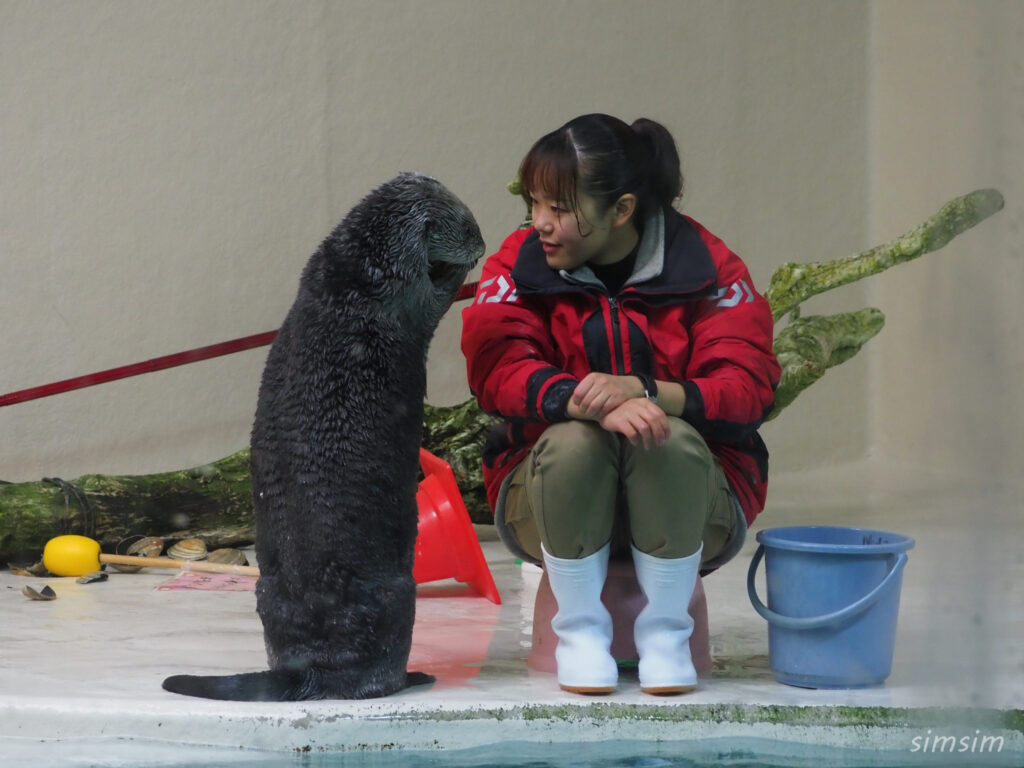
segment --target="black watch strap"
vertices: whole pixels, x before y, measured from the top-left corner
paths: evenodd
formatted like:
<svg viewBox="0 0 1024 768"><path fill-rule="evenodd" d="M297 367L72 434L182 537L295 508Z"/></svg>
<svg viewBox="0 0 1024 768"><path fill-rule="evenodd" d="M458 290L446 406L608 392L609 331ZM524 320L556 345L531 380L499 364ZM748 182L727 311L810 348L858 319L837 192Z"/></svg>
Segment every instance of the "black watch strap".
<svg viewBox="0 0 1024 768"><path fill-rule="evenodd" d="M657 384L653 377L645 374L634 372L633 375L640 379L644 388L644 397L657 404L658 397Z"/></svg>

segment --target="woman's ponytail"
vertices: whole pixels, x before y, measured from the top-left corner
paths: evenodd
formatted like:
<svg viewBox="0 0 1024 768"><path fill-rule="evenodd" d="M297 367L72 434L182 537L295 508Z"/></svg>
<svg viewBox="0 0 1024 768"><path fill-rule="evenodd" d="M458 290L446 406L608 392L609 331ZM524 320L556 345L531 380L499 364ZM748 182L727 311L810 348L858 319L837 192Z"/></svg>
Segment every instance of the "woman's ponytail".
<svg viewBox="0 0 1024 768"><path fill-rule="evenodd" d="M648 186L657 203L664 207L669 207L682 194L684 181L680 161L675 142L670 132L662 124L646 118L640 118L632 123L631 128L644 143L651 157L651 164L648 170Z"/></svg>

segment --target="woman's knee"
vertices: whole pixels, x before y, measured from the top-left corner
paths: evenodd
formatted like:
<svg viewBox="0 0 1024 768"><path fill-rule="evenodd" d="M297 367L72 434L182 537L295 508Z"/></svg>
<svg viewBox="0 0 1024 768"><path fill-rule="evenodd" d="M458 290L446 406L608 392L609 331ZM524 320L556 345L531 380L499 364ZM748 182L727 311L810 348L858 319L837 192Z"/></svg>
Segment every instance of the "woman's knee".
<svg viewBox="0 0 1024 768"><path fill-rule="evenodd" d="M711 502L709 491L716 468L714 457L701 436L688 424L678 419L671 419L672 435L666 443L648 451L638 448L632 449L629 472L624 481L634 545L642 551L660 557L682 557L691 554L700 545Z"/></svg>
<svg viewBox="0 0 1024 768"><path fill-rule="evenodd" d="M530 506L541 540L549 553L559 557L578 557L590 554L605 544L611 535L617 498L618 478L617 453L604 430L594 424L573 421L553 425L547 429L531 452L525 474L525 484Z"/></svg>
<svg viewBox="0 0 1024 768"><path fill-rule="evenodd" d="M565 474L570 476L599 474L618 464L618 447L612 435L595 423L576 420L572 420L551 425L545 430L530 453L534 471L541 467L545 473Z"/></svg>
<svg viewBox="0 0 1024 768"><path fill-rule="evenodd" d="M697 430L688 423L679 418L669 417L670 435L664 444L648 451L641 447L629 445L627 449L631 454L632 463L643 466L648 471L658 471L666 473L670 477L678 477L681 471L685 474L688 467L700 472L709 472L714 465L714 456L706 442Z"/></svg>
<svg viewBox="0 0 1024 768"><path fill-rule="evenodd" d="M698 430L687 422L680 419L670 417L671 435L666 444L680 456L687 456L708 466L713 465L714 457L705 440Z"/></svg>

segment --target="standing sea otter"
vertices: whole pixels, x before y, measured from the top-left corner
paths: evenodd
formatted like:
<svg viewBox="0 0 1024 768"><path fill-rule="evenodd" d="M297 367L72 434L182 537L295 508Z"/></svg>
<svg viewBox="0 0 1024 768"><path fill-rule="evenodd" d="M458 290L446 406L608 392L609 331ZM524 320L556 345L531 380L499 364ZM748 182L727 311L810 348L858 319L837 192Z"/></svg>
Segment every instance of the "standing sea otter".
<svg viewBox="0 0 1024 768"><path fill-rule="evenodd" d="M264 371L252 433L251 473L256 519L256 553L261 575L256 589L257 609L263 623L270 670L222 677L179 675L164 680L165 690L188 695L231 700L286 700L381 697L433 678L406 671L415 611L415 585L412 574L418 515L415 498L426 377L425 360L430 339L466 274L483 253L484 244L472 213L437 180L408 172L380 186L354 207L314 254L303 271L297 297L270 351Z"/></svg>

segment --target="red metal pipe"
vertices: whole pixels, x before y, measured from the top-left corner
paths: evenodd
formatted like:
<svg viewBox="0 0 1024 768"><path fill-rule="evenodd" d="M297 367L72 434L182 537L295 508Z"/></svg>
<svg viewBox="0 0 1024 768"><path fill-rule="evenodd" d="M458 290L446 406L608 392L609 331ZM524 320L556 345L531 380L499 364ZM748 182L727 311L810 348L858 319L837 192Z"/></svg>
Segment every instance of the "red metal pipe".
<svg viewBox="0 0 1024 768"><path fill-rule="evenodd" d="M146 373L153 372L271 344L279 332L275 330L152 359L22 390L0 396L0 407L28 401ZM467 283L459 287L455 301L473 298L478 283Z"/></svg>
<svg viewBox="0 0 1024 768"><path fill-rule="evenodd" d="M172 354L133 364L119 367L14 392L0 397L0 406L10 405L133 376L165 369L270 344L277 335L278 331L272 331L183 352Z"/></svg>

